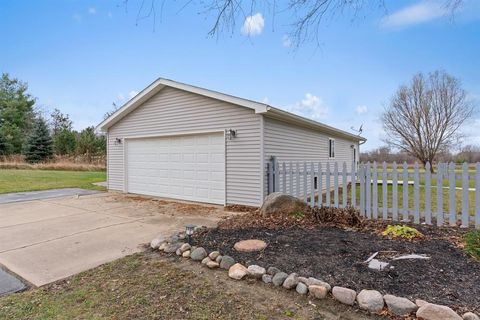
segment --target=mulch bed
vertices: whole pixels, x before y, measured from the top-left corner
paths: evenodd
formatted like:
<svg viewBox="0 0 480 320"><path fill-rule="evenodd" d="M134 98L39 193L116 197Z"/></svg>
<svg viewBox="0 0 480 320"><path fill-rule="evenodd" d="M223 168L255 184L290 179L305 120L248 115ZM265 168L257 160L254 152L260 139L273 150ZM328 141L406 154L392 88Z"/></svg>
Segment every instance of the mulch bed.
<svg viewBox="0 0 480 320"><path fill-rule="evenodd" d="M275 228L274 218L261 218L257 213L249 213L240 218L224 221L219 228L206 230L195 235L195 242L205 247L208 251L217 250L234 258L245 265L256 264L266 267L275 266L288 273L295 272L300 275L317 277L333 285L345 286L356 290L371 289L412 299L420 298L431 302L450 306L458 311L480 311L480 263L465 255L458 246L462 235L465 231L454 228L441 228L415 225L425 236L422 240L415 241L393 240L379 235L379 230L384 228L386 224L361 221L350 221L341 228L327 224L302 222L310 218L296 219L277 217L276 222L281 221ZM425 254L432 258L428 260L406 260L388 261L393 268L380 271L369 269L364 261L376 252L381 252L378 257L401 254ZM249 253L236 252L233 248L236 241L253 238L264 240L269 244L263 252Z"/></svg>

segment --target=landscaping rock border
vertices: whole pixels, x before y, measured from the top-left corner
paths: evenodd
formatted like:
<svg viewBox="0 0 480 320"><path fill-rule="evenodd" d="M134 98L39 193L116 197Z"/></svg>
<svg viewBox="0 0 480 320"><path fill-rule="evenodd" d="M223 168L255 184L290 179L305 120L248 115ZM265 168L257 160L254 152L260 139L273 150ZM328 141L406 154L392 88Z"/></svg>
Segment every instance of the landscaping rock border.
<svg viewBox="0 0 480 320"><path fill-rule="evenodd" d="M352 289L338 286L331 287L331 285L321 280L311 277L302 277L294 273L288 274L273 266L267 268L252 264L247 267L237 262L231 257L226 255L222 256L218 250L208 253L204 247L193 247L189 244L181 241L185 238L184 233L180 233L164 240L157 238L152 240L150 245L152 249L171 254L175 253L179 256L197 261L211 269L218 268L228 270L228 276L233 279L238 280L250 277L278 287L282 287L288 290L294 289L300 295L308 295L316 299L325 299L330 292L332 297L341 303L352 306L356 303L359 308L375 314L383 313L385 309L391 315L412 319L413 312L418 319L431 320L443 320L447 319L458 320L480 320L479 316L471 312L466 312L462 317L449 307L430 303L424 300L416 299L414 303L408 299L387 294L383 295L376 290L366 289L362 290L358 293Z"/></svg>

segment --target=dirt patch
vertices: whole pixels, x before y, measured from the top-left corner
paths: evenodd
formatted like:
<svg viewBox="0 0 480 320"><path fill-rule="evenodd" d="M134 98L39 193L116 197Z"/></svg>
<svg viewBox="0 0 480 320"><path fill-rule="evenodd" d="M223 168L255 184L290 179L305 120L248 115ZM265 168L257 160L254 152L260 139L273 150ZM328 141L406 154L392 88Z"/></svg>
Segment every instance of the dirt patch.
<svg viewBox="0 0 480 320"><path fill-rule="evenodd" d="M146 196L132 195L117 194L112 198L116 201L132 202L140 207L145 208L155 214L159 213L174 216L198 216L221 217L226 217L236 213L228 211L225 211L223 206L216 206L204 204L193 203L161 199Z"/></svg>
<svg viewBox="0 0 480 320"><path fill-rule="evenodd" d="M415 242L387 239L376 234L332 227L301 228L297 227L277 229L268 228L216 229L208 230L196 236L195 241L210 250L218 250L233 257L246 265L257 264L265 267L275 266L287 272L296 272L301 275L317 277L334 285L346 286L358 291L362 289L376 289L383 293L388 293L413 299L420 298L433 303L448 305L459 311L480 311L480 263L466 256L439 231L433 232L429 227L422 231L429 236L423 240ZM383 258L388 258L388 254L394 255L415 253L425 254L431 258L427 260L400 260L389 263L394 268L381 271L371 270L364 261L377 251L384 253ZM241 253L234 250L233 246L236 241L252 238L261 239L268 243L267 249L259 253Z"/></svg>
<svg viewBox="0 0 480 320"><path fill-rule="evenodd" d="M343 319L377 319L337 303L330 299L309 302L306 298L290 291L265 285L256 280L232 281L224 270L209 270L192 261L170 256L161 255L157 252L147 252L123 258L61 281L22 293L0 298L0 318L5 319L169 319L293 319L320 319L324 320Z"/></svg>

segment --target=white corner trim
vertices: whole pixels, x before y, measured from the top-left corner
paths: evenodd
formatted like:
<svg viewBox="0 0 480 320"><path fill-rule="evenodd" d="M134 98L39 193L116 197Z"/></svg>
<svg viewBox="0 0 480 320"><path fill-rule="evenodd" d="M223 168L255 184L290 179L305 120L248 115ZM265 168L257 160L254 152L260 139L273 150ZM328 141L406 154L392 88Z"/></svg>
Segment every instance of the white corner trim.
<svg viewBox="0 0 480 320"><path fill-rule="evenodd" d="M265 165L265 151L264 143L265 145L264 136L264 115L260 113L260 168L261 180L260 178L261 188L260 193L261 197L260 206L261 206L265 198L265 173L266 173L264 169Z"/></svg>

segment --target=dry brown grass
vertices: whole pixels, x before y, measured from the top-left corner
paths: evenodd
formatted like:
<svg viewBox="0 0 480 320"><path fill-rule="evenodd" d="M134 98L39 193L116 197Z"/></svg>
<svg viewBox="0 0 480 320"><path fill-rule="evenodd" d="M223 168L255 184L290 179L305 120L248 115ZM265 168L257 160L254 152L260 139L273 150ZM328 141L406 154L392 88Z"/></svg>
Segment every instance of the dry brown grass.
<svg viewBox="0 0 480 320"><path fill-rule="evenodd" d="M74 171L106 171L105 157L95 159L92 161L87 161L81 157L63 157L57 156L51 160L46 162L34 164L26 163L23 156L17 155L12 156L0 156L0 169L10 169L33 170L51 170Z"/></svg>

